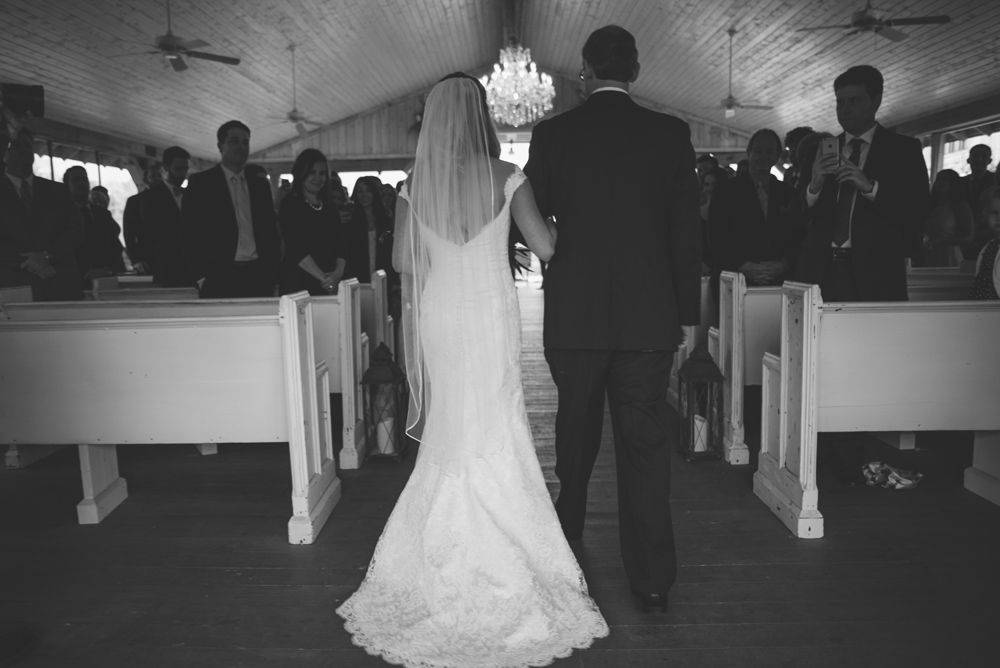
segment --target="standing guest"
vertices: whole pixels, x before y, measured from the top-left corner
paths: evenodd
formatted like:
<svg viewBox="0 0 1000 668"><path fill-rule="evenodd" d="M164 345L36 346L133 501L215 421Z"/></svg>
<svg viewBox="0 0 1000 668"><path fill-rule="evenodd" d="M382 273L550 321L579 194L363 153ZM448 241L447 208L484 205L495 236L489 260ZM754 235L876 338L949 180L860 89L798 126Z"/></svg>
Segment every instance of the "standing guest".
<svg viewBox="0 0 1000 668"><path fill-rule="evenodd" d="M746 175L749 171L749 159L743 159L738 161L734 176Z"/></svg>
<svg viewBox="0 0 1000 668"><path fill-rule="evenodd" d="M346 264L341 236L339 213L329 200L330 185L326 157L317 149L306 149L298 155L292 169L293 181L289 192L280 204L278 219L284 250L279 277L279 293L287 294L305 290L314 296L334 293L343 275Z"/></svg>
<svg viewBox="0 0 1000 668"><path fill-rule="evenodd" d="M800 126L794 128L785 135L784 144L788 161L790 165L784 173L783 181L794 189L797 185L802 170L802 166L798 159L797 151L800 141L814 132L812 128L807 126Z"/></svg>
<svg viewBox="0 0 1000 668"><path fill-rule="evenodd" d="M989 171L988 167L992 160L992 151L989 145L982 144L971 147L967 161L971 170L970 174L962 178L962 185L969 208L974 212L979 212L982 206L981 197L990 187L996 186L995 173ZM962 246L964 259L969 260L976 259L984 245L993 237L992 231L985 225L985 220L977 217L978 224L974 227L973 238Z"/></svg>
<svg viewBox="0 0 1000 668"><path fill-rule="evenodd" d="M203 298L269 297L274 295L280 254L280 243L271 190L266 179L246 173L245 166L249 155L250 129L240 121L232 120L221 125L217 132L217 144L221 157L220 164L190 177L181 211L181 228L191 273Z"/></svg>
<svg viewBox="0 0 1000 668"><path fill-rule="evenodd" d="M982 206L980 214L987 228L991 231L993 238L986 243L977 258L976 275L970 292L969 299L974 300L1000 300L1000 187L993 187L983 193L981 198Z"/></svg>
<svg viewBox="0 0 1000 668"><path fill-rule="evenodd" d="M931 190L930 207L926 217L923 251L923 266L936 267L956 267L961 264L963 257L960 245L971 243L973 232L973 215L966 201L959 175L954 170L946 169L938 172Z"/></svg>
<svg viewBox="0 0 1000 668"><path fill-rule="evenodd" d="M195 287L195 280L191 277L185 254L180 219L185 190L182 186L187 179L190 166L190 154L180 146L172 146L163 151L163 166L167 177L156 182L144 193L140 203L141 208L139 214L145 235L144 252L147 259L147 272L152 272L154 283L163 287Z"/></svg>
<svg viewBox="0 0 1000 668"><path fill-rule="evenodd" d="M93 279L125 272L123 253L124 249L120 240L121 229L108 210L93 206L89 201L90 185L88 176L84 167L77 165L66 170L63 180L67 187L74 203L80 212L84 225L84 239L75 252L83 289L90 289Z"/></svg>
<svg viewBox="0 0 1000 668"><path fill-rule="evenodd" d="M698 156L696 160L696 170L699 178L702 177L711 170L719 168L719 161L714 155L706 153Z"/></svg>
<svg viewBox="0 0 1000 668"><path fill-rule="evenodd" d="M618 469L618 507L622 557L630 587L644 612L665 612L668 592L676 578L677 566L670 508L670 460L676 445L666 400L673 355L683 341L682 327L699 323L701 253L698 186L689 127L682 120L638 106L627 91L641 71L634 37L622 27L610 25L591 33L583 48L581 77L589 97L582 105L534 126L526 170L542 216L557 220L560 244L545 273L544 352L558 390L556 425L556 473L561 485L556 510L567 540L582 539L589 481L601 443L605 396L610 406Z"/></svg>
<svg viewBox="0 0 1000 668"><path fill-rule="evenodd" d="M26 127L19 128L13 138L8 137L7 123L0 123L0 159L5 161L5 175L0 178L0 287L31 286L33 301L62 301L84 299L75 255L76 249L83 242L84 231L82 218L64 185L33 175L34 147L34 133Z"/></svg>
<svg viewBox="0 0 1000 668"><path fill-rule="evenodd" d="M711 247L709 237L709 229L708 225L711 202L718 187L730 179L729 173L721 167L714 167L701 176L701 185L702 203L700 209L702 224L702 276L711 275L715 260Z"/></svg>
<svg viewBox="0 0 1000 668"><path fill-rule="evenodd" d="M108 190L103 185L99 185L92 188L89 195L89 201L93 209L101 209L105 211L109 209L110 197Z"/></svg>
<svg viewBox="0 0 1000 668"><path fill-rule="evenodd" d="M390 215L390 217L394 217L397 193L395 188L391 184L382 184L382 198L384 207Z"/></svg>
<svg viewBox="0 0 1000 668"><path fill-rule="evenodd" d="M123 211L123 230L126 252L133 267L136 272L143 275L152 273L152 265L153 249L148 236L148 226L144 224L142 217L142 201L155 186L162 182L163 178L162 171L159 163L151 163L143 171L144 190L128 198Z"/></svg>
<svg viewBox="0 0 1000 668"><path fill-rule="evenodd" d="M351 220L347 227L345 238L347 257L347 277L355 277L362 283L369 283L373 272L377 270L385 270L390 280L390 285L398 285L398 275L392 266L392 243L394 222L383 204L381 182L376 176L363 176L357 180L352 195Z"/></svg>
<svg viewBox="0 0 1000 668"><path fill-rule="evenodd" d="M875 119L883 95L883 77L876 68L863 64L846 70L834 82L837 116L844 133L839 136L839 152L817 151L808 185L797 197L792 220L802 224L806 235L795 273L796 280L819 285L825 302L902 301L907 299L905 256L916 251L929 197L928 178L920 141L885 130ZM823 434L819 445L831 449L838 479L847 486L861 484L864 443L855 436Z"/></svg>
<svg viewBox="0 0 1000 668"><path fill-rule="evenodd" d="M772 175L771 171L783 151L781 137L771 129L761 129L752 135L747 146L749 171L717 187L709 212L709 236L714 257L713 282L717 282L721 271L743 272L749 286L780 285L788 276L799 249L789 224L789 210L793 189Z"/></svg>

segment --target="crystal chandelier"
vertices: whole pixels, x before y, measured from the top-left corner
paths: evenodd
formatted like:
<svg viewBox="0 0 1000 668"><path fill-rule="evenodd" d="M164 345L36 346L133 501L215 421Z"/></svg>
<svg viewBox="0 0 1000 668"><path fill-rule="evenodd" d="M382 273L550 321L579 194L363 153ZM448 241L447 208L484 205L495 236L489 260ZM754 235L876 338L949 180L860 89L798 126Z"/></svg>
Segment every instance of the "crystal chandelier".
<svg viewBox="0 0 1000 668"><path fill-rule="evenodd" d="M552 101L555 95L552 77L537 71L536 64L531 61L530 50L514 43L500 51L500 62L494 65L494 71L490 77L485 75L480 79L487 92L488 103L497 122L515 127L533 122L552 109Z"/></svg>

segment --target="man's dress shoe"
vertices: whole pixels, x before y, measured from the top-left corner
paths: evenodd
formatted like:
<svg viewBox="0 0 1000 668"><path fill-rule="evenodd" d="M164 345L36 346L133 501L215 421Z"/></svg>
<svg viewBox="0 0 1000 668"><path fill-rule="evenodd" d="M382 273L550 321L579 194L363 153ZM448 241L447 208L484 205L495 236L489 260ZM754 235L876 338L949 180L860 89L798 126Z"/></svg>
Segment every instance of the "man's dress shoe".
<svg viewBox="0 0 1000 668"><path fill-rule="evenodd" d="M667 612L668 598L667 594L651 593L638 593L639 607L642 612L647 614L654 613L663 613Z"/></svg>

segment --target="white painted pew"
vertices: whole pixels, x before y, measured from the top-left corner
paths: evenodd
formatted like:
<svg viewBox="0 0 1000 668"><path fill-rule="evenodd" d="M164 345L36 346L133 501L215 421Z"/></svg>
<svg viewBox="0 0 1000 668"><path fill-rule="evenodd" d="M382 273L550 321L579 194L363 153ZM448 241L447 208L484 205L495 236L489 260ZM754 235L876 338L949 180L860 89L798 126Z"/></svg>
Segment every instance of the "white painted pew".
<svg viewBox="0 0 1000 668"><path fill-rule="evenodd" d="M765 353L778 354L780 349L781 287L747 287L743 274L732 272L721 272L718 328L709 332L709 349L724 376L724 459L732 464L749 464L749 453L745 443L743 387L761 385L761 359ZM909 301L960 301L966 299L974 276L956 268L911 269L907 274ZM914 442L912 434L885 434L879 436L898 447L913 448Z"/></svg>
<svg viewBox="0 0 1000 668"><path fill-rule="evenodd" d="M341 394L343 424L340 463L342 468L357 468L367 453L367 430L364 425L364 406L360 380L368 366L368 339L360 330L360 286L355 278L341 282L336 296L311 298L316 356L327 364L330 372L330 392ZM69 321L131 318L200 317L223 314L231 316L257 316L278 314L279 298L257 298L259 299L195 300L173 302L132 300L103 302L99 301L18 304L0 305L0 320L29 321ZM199 444L201 454L213 454L216 446L211 443Z"/></svg>
<svg viewBox="0 0 1000 668"><path fill-rule="evenodd" d="M77 507L80 524L98 523L127 497L127 483L118 473L116 446L150 443L289 442L292 479L292 515L288 525L290 543L312 543L342 494L330 438L329 371L326 362L315 360L313 304L306 292L281 298L277 308L265 315L173 315L169 317L125 317L129 306L123 305L122 317L99 319L2 320L0 326L0 443L78 444L85 499Z"/></svg>
<svg viewBox="0 0 1000 668"><path fill-rule="evenodd" d="M132 280L136 279L146 279L147 277L110 276L92 279L92 288L87 297L96 301L121 301L125 300L148 301L154 300L171 301L189 300L198 299L199 295L197 289L193 287L183 288L173 288L153 287L151 276L148 280Z"/></svg>
<svg viewBox="0 0 1000 668"><path fill-rule="evenodd" d="M396 360L395 324L388 310L388 280L385 270L378 270L372 275L371 284L360 284L360 302L361 324L362 331L367 334L371 350L374 351L380 343L385 343Z"/></svg>
<svg viewBox="0 0 1000 668"><path fill-rule="evenodd" d="M822 303L819 287L789 282L783 285L780 358L766 353L763 362L762 438L759 470L754 477L754 491L797 537L814 538L823 536L823 518L819 510L816 480L817 432L957 430L976 431L973 466L965 472L965 487L1000 505L1000 413L997 409L1000 392L1000 347L997 343L1000 326L1000 302L934 302Z"/></svg>
<svg viewBox="0 0 1000 668"><path fill-rule="evenodd" d="M677 394L679 387L679 379L678 375L679 369L688 358L698 344L707 342L709 329L717 324L718 312L714 307L714 300L711 293L710 284L710 277L702 276L701 283L700 324L694 328L693 336L686 341L686 345L680 347L674 356L674 360L671 368L667 399L669 404L676 409L678 404L677 399Z"/></svg>

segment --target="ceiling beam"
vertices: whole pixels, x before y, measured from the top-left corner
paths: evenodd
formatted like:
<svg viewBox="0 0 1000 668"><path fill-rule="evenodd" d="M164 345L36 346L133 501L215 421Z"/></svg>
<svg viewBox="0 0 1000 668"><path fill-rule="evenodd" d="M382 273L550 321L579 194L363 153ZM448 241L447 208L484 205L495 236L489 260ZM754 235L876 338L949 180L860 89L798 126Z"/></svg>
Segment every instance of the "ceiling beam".
<svg viewBox="0 0 1000 668"><path fill-rule="evenodd" d="M1000 119L1000 93L971 103L955 107L951 107L930 115L901 123L895 126L896 132L911 136L918 136L927 135L932 133L957 129L988 123Z"/></svg>

